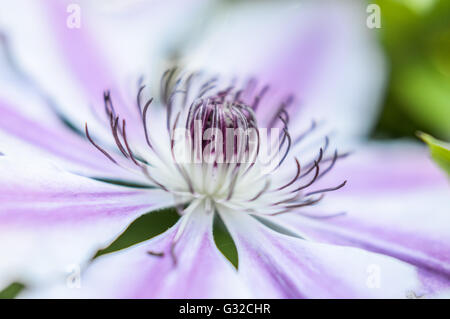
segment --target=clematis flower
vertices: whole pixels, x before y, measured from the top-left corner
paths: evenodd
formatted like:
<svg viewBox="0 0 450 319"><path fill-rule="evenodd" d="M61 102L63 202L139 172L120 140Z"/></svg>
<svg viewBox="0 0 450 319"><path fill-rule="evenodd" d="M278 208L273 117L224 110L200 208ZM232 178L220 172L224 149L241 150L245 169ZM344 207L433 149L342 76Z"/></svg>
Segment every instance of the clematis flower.
<svg viewBox="0 0 450 319"><path fill-rule="evenodd" d="M0 286L14 280L25 280L39 296L212 298L221 297L321 298L326 297L400 297L437 293L449 287L450 264L448 198L448 182L417 145L400 143L369 145L357 139L369 131L370 121L344 113L342 109L374 114L375 101L366 101L381 84L380 61L375 49L368 50L366 34L350 27L362 23L360 7L353 2L338 5L310 3L297 7L253 5L245 6L205 37L220 40L223 48L209 52L210 40L192 49L185 63L209 68L202 73L170 69L164 73L155 97L142 81L135 81L134 94L125 94L104 58L90 36L86 22L79 31L65 28L66 6L51 1L47 11L57 45L56 63L63 62L61 74L40 73L43 62L23 57L30 44L4 45L8 92L2 92L0 107L1 152L0 163L1 188L0 225ZM123 231L137 216L166 207L176 207L181 217L178 222L161 235L121 251L89 260ZM238 252L238 263L235 267L216 247L212 227L215 218L220 218L231 235ZM81 289L66 288L64 272L74 263L83 269ZM78 96L71 85L54 85L72 75L81 92ZM370 79L358 69L363 60L373 67ZM256 20L240 25L247 9ZM335 139L328 124L344 133ZM255 37L255 29L269 32L263 38ZM228 138L227 131L246 133ZM9 40L21 32L11 28ZM348 107L362 103L365 109ZM269 11L274 20L263 19ZM264 128L270 133L264 143ZM230 70L243 76L230 76ZM348 156L349 144L355 150ZM219 77L209 74L221 70ZM214 132L203 140L206 131Z"/></svg>

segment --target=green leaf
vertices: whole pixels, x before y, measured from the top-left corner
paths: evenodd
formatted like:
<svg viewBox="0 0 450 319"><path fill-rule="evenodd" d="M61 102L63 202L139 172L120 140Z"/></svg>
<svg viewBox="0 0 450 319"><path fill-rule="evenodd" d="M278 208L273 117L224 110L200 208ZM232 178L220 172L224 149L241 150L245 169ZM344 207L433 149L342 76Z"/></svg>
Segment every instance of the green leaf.
<svg viewBox="0 0 450 319"><path fill-rule="evenodd" d="M116 240L107 247L98 251L94 258L116 251L127 248L131 246L152 238L164 232L175 224L180 217L175 208L168 208L166 209L150 212L138 218L132 223L128 227Z"/></svg>
<svg viewBox="0 0 450 319"><path fill-rule="evenodd" d="M12 283L4 289L0 291L0 299L12 299L16 298L21 291L25 288L25 285L21 283L18 282L14 282Z"/></svg>
<svg viewBox="0 0 450 319"><path fill-rule="evenodd" d="M450 144L446 143L435 138L428 134L421 132L416 133L428 146L432 157L435 162L450 176Z"/></svg>
<svg viewBox="0 0 450 319"><path fill-rule="evenodd" d="M236 246L233 239L220 216L217 212L214 217L213 230L213 235L215 243L220 252L229 260L236 269L238 269L238 254Z"/></svg>

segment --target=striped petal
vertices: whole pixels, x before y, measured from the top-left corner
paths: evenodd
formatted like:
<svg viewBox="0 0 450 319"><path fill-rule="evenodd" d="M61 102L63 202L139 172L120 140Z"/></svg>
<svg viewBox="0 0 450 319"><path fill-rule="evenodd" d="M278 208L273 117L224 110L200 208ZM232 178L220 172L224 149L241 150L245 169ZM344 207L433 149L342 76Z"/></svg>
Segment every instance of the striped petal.
<svg viewBox="0 0 450 319"><path fill-rule="evenodd" d="M240 212L222 211L222 216L236 243L239 255L239 272L242 279L257 298L405 298L409 291L419 291L420 285L416 271L414 267L390 257L368 252L361 249L323 244L313 242L280 234L269 229L251 217Z"/></svg>
<svg viewBox="0 0 450 319"><path fill-rule="evenodd" d="M296 102L290 106L290 113L300 115L291 121L296 124L291 130L308 125L312 119L332 119L332 123L339 132L348 137L362 136L369 133L376 114L379 96L384 78L384 63L376 42L366 25L365 7L358 1L322 1L243 3L228 7L215 20L215 25L207 31L205 37L192 54L187 61L196 66L218 71L221 74L236 74L253 76L261 82L260 86L267 84L271 86L258 108L260 126L265 127L288 94L296 95Z"/></svg>
<svg viewBox="0 0 450 319"><path fill-rule="evenodd" d="M154 190L139 191L98 182L61 171L40 161L30 163L20 159L12 159L7 156L0 156L0 163L0 238L0 287L14 280L23 281L31 286L49 279L63 278L68 266L76 265L82 268L85 262L94 255L97 250L106 246L138 216L149 211L173 205L172 197L162 192Z"/></svg>
<svg viewBox="0 0 450 319"><path fill-rule="evenodd" d="M139 245L113 254L99 257L91 266L82 277L80 289L68 289L60 284L43 295L47 297L116 298L230 298L245 297L249 294L240 281L234 268L217 249L214 242L212 232L212 224L213 214L206 214L200 210L193 213L188 220L186 215L180 219L178 223L163 234ZM172 253L171 249L174 238L185 221L185 228Z"/></svg>
<svg viewBox="0 0 450 319"><path fill-rule="evenodd" d="M152 74L161 74L161 70L154 67L162 65L163 56L177 43L180 30L188 30L195 17L210 1L153 1L145 3L141 1L127 2L121 1L113 3L109 1L76 1L62 0L39 1L20 0L6 5L0 14L0 18L4 21L4 30L11 42L11 51L18 64L55 102L55 106L81 130L86 122L94 126L99 135L103 126L98 125L98 117L104 114L103 91L110 90L117 114L126 119L130 124L140 120L136 105L136 97L138 89L138 78L152 70ZM129 125L129 135L141 135L140 126ZM154 78L150 82L155 85Z"/></svg>
<svg viewBox="0 0 450 319"><path fill-rule="evenodd" d="M323 242L357 247L391 256L419 267L422 281L429 294L450 286L450 215L448 211L450 204L450 190L448 180L429 158L425 148L413 144L393 143L374 145L360 149L347 159L339 163L322 185L317 185L318 189L345 179L349 180L345 188L331 194L316 208L285 215L278 218L310 238ZM325 216L343 211L347 214L329 218Z"/></svg>

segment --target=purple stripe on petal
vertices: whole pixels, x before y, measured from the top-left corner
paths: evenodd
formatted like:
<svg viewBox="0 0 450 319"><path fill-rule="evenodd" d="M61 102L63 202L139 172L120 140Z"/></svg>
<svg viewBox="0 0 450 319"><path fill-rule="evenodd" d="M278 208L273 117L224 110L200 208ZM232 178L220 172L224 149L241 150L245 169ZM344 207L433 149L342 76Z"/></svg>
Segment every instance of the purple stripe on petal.
<svg viewBox="0 0 450 319"><path fill-rule="evenodd" d="M144 183L146 182L143 176L130 173L114 164L96 149L88 141L73 133L63 126L55 123L49 124L30 119L16 111L17 106L0 100L0 134L2 151L10 155L19 157L23 156L27 157L32 156L37 159L48 159L56 163L60 166L70 171L89 176L128 180Z"/></svg>
<svg viewBox="0 0 450 319"><path fill-rule="evenodd" d="M7 151L10 143L13 149L12 154L21 148L25 152L36 154L36 152L52 156L56 159L62 160L67 164L67 168L73 169L79 171L89 171L93 174L110 176L114 172L120 172L118 168L110 163L87 142L61 126L50 125L46 126L25 117L14 111L14 106L10 105L5 102L0 102L0 130L5 132L12 137L5 136L3 142L3 148ZM25 142L25 145L18 143L16 139Z"/></svg>
<svg viewBox="0 0 450 319"><path fill-rule="evenodd" d="M0 105L0 129L19 138L31 144L47 151L59 157L64 158L70 161L78 162L89 167L97 163L87 158L85 154L94 153L89 151L89 145L66 130L61 126L59 131L52 127L43 126L36 122L34 122L13 111L14 107L3 102ZM67 147L69 143L72 143L72 148ZM73 152L73 148L78 149L78 152Z"/></svg>
<svg viewBox="0 0 450 319"><path fill-rule="evenodd" d="M391 256L416 266L426 276L422 276L424 286L436 287L435 283L429 285L425 280L448 286L450 277L450 215L447 211L450 203L448 180L430 160L424 148L413 144L388 143L375 145L357 150L354 155L338 164L323 183L334 183L344 178L350 180L344 188L331 194L317 208L304 211L306 215L315 216L327 215L331 212L343 211L347 214L331 218L310 218L302 216L302 210L278 218L314 240L332 244L358 247L371 251Z"/></svg>
<svg viewBox="0 0 450 319"><path fill-rule="evenodd" d="M426 269L444 277L450 279L450 248L447 240L435 240L427 237L422 234L416 234L400 230L392 226L387 225L383 227L368 227L360 222L352 222L342 217L335 220L337 221L324 221L320 222L301 219L295 222L290 218L291 225L298 225L301 230L312 238L329 243L341 245L360 247L368 250L394 257L415 265L420 268Z"/></svg>
<svg viewBox="0 0 450 319"><path fill-rule="evenodd" d="M107 90L111 92L112 101L117 115L127 120L130 134L143 134L137 129L141 127L133 123L139 123L140 118L135 105L130 105L130 101L124 101L119 83L119 75L123 76L111 59L111 55L109 55L103 50L106 45L95 33L95 21L90 21L89 16L80 6L83 25L78 28L70 28L66 26L68 17L67 8L73 1L52 0L45 3L48 9L49 21L64 59L71 72L85 92L90 104L99 110L100 115L104 109L103 92Z"/></svg>
<svg viewBox="0 0 450 319"><path fill-rule="evenodd" d="M115 80L112 70L107 66L106 57L101 55L99 43L93 38L94 34L89 32L89 26L82 15L80 21L84 24L78 28L70 28L67 26L69 14L67 10L72 1L64 1L52 0L46 2L50 20L62 53L68 66L70 66L72 73L83 87L90 98L94 98L98 107L104 107L100 99L104 90L111 87ZM83 13L80 6L80 15Z"/></svg>
<svg viewBox="0 0 450 319"><path fill-rule="evenodd" d="M55 292L55 296L93 298L216 298L248 296L233 267L217 249L212 236L212 222L213 214L207 214L200 209L190 216L185 228L174 249L175 263L171 252L172 242L185 216L174 226L163 234L139 245L114 254L102 256L88 269L83 279L83 287L77 291L71 291L62 286Z"/></svg>
<svg viewBox="0 0 450 319"><path fill-rule="evenodd" d="M331 124L343 135L349 137L362 136L370 132L378 107L378 100L384 79L384 65L381 53L373 36L365 26L366 15L364 6L359 0L352 1L306 1L294 3L280 1L260 3L245 2L229 8L222 15L218 14L211 29L205 32L206 37L194 53L193 64L226 74L239 72L259 79L258 91L267 84L270 86L269 92L260 102L257 110L260 127L267 127L283 100L292 93L296 98L288 108L292 120L289 133L304 129L309 125L311 120L332 119Z"/></svg>
<svg viewBox="0 0 450 319"><path fill-rule="evenodd" d="M408 291L417 291L421 288L416 269L412 266L389 257L353 248L320 244L279 234L267 228L252 218L242 213L229 211L220 211L236 243L239 255L239 272L243 281L250 287L257 297L264 298L331 298L405 298ZM371 273L374 268L380 274L377 282L371 282Z"/></svg>
<svg viewBox="0 0 450 319"><path fill-rule="evenodd" d="M12 279L19 279L31 285L41 283L58 278L63 278L68 266L75 264L80 268L94 255L97 250L105 247L124 230L134 219L147 212L166 207L173 206L173 196L160 190L142 190L130 191L121 187L100 182L61 171L43 162L34 161L30 162L20 158L12 160L8 155L0 159L0 235L0 253L2 261L0 265L0 285Z"/></svg>
<svg viewBox="0 0 450 319"><path fill-rule="evenodd" d="M415 143L398 142L372 143L368 145L358 145L354 146L351 155L346 158L339 161L331 172L320 182L316 184L320 188L326 185L344 180L348 180L347 185L339 191L339 194L351 196L357 194L360 196L371 194L394 194L407 193L419 189L440 189L449 188L449 183L445 176L436 166L429 157L426 147Z"/></svg>

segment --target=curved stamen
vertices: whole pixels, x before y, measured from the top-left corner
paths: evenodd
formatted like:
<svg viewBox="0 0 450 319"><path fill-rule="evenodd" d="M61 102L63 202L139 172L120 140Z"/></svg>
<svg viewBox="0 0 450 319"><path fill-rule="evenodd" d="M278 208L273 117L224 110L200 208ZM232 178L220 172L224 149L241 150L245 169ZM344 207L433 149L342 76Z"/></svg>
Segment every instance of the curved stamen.
<svg viewBox="0 0 450 319"><path fill-rule="evenodd" d="M320 193L328 192L337 190L341 188L346 185L347 181L346 179L344 182L335 187L327 188L310 192L305 194L305 196L309 196Z"/></svg>
<svg viewBox="0 0 450 319"><path fill-rule="evenodd" d="M229 192L227 198L227 200L229 200L231 199L234 192L235 187L236 185L237 179L239 172L239 163L237 166L236 164L232 177L233 175L232 181L230 185Z"/></svg>
<svg viewBox="0 0 450 319"><path fill-rule="evenodd" d="M252 109L256 111L259 105L261 100L267 92L269 90L269 86L267 85L265 85L262 89L259 94L255 96L254 102L252 104Z"/></svg>
<svg viewBox="0 0 450 319"><path fill-rule="evenodd" d="M164 104L168 105L169 88L172 81L172 79L177 69L178 68L174 67L165 71L162 77L161 82L161 91L160 89L161 95L161 99L164 103Z"/></svg>
<svg viewBox="0 0 450 319"><path fill-rule="evenodd" d="M138 109L140 114L142 115L141 98L142 93L145 88L145 85L141 85L138 91L136 99Z"/></svg>
<svg viewBox="0 0 450 319"><path fill-rule="evenodd" d="M275 216L287 213L292 211L292 209L304 207L309 206L311 206L321 201L324 197L323 193L321 196L314 200L311 200L307 201L297 204L285 206L286 209L275 213L269 214L269 216Z"/></svg>
<svg viewBox="0 0 450 319"><path fill-rule="evenodd" d="M118 164L116 160L106 151L94 142L92 138L90 137L88 129L87 123L85 123L85 128L86 136L92 145L93 145L101 152L110 160L114 163L117 164Z"/></svg>
<svg viewBox="0 0 450 319"><path fill-rule="evenodd" d="M303 207L307 206L311 206L317 203L323 199L324 198L324 194L321 194L317 199L309 200L306 201L301 203L289 205L286 205L285 208L290 209Z"/></svg>
<svg viewBox="0 0 450 319"><path fill-rule="evenodd" d="M103 92L104 105L106 113L106 114L110 115L112 114L115 118L115 110L110 97L110 92L111 91L107 90Z"/></svg>
<svg viewBox="0 0 450 319"><path fill-rule="evenodd" d="M128 158L128 155L123 146L118 136L117 130L118 128L118 123L119 117L116 117L114 121L112 118L112 113L111 116L111 128L114 140L115 140L117 146L122 154L127 158Z"/></svg>
<svg viewBox="0 0 450 319"><path fill-rule="evenodd" d="M244 211L256 211L260 209L263 214L273 216L318 203L326 193L342 188L346 181L337 186L311 191L304 194L302 190L307 189L334 167L338 159L348 155L335 152L332 157L325 157L330 144L328 135L318 153L305 164L300 165L300 160L295 156L296 169L295 174L283 185L273 189L269 188L272 181L270 174L276 171L284 163L294 146L316 129L317 123L313 120L310 127L297 136L291 136L289 131L290 115L287 108L294 102L294 96L289 96L278 104L268 127L282 129L276 133L270 132L268 159L277 164L269 174L263 169L265 161L258 165L258 160L264 160L260 150L264 141L258 126L256 111L269 89L268 84L259 89L255 79L250 79L244 87L237 87L235 79L223 86L215 76L193 85L194 77L201 73L190 73L187 78L180 75L175 67L164 72L160 85L160 97L165 110L167 132L170 139L170 154L156 152L149 129L149 110L154 98L149 99L143 104L145 86L140 80L136 98L136 102L144 131L146 143L157 160L148 161L153 166L134 154L126 130L126 120L117 116L109 91L104 91L105 112L109 119L112 134L119 152L141 169L143 175L160 188L177 196L184 196L192 203L206 199L211 200L211 204L219 203L230 206L239 207ZM175 132L182 120L181 128L186 128L188 140L187 145L191 162L179 162L175 152ZM258 187L250 197L235 196L235 191L247 188L247 183ZM94 142L90 136L86 125L86 135L91 143L114 163L118 163L109 153ZM175 246L178 241L174 240L170 248L170 254L176 266ZM150 255L163 257L163 253L149 252ZM329 162L328 167L322 171L321 167L324 162ZM266 193L277 197L269 202ZM213 130L211 135L206 138L209 129ZM303 182L303 177L308 176L309 181ZM150 168L155 169L150 176Z"/></svg>
<svg viewBox="0 0 450 319"><path fill-rule="evenodd" d="M301 175L300 178L301 178L308 175L315 167L317 162L319 165L323 158L323 150L321 147L319 150L319 155L317 159L312 161L312 166L311 164L307 164L306 167L308 168L306 172Z"/></svg>
<svg viewBox="0 0 450 319"><path fill-rule="evenodd" d="M144 107L142 115L142 119L144 131L145 136L146 140L147 143L150 148L153 149L152 143L150 142L149 137L147 125L147 112L149 107L153 100L153 97L146 102L146 103Z"/></svg>
<svg viewBox="0 0 450 319"><path fill-rule="evenodd" d="M147 251L147 254L152 256L159 257L164 257L164 252L157 252L151 251Z"/></svg>
<svg viewBox="0 0 450 319"><path fill-rule="evenodd" d="M297 137L294 142L293 145L295 145L302 141L303 139L317 128L317 122L314 120L312 120L310 128L308 129Z"/></svg>
<svg viewBox="0 0 450 319"><path fill-rule="evenodd" d="M318 179L322 177L330 171L334 166L338 158L343 158L347 156L348 156L349 153L345 153L340 155L338 155L338 151L336 149L333 156L332 160L331 158L331 164L318 176ZM325 158L323 162L327 162L330 160L328 157L326 160Z"/></svg>
<svg viewBox="0 0 450 319"><path fill-rule="evenodd" d="M156 179L151 176L149 172L147 167L144 165L141 166L142 171L147 178L158 186L165 191L169 192L169 190L163 185L156 180Z"/></svg>
<svg viewBox="0 0 450 319"><path fill-rule="evenodd" d="M306 185L301 186L293 191L291 192L297 192L308 187L314 183L318 176L320 168L317 161L315 161L315 163L314 167L316 168L314 176L309 183L305 184Z"/></svg>
<svg viewBox="0 0 450 319"><path fill-rule="evenodd" d="M249 200L250 201L254 201L264 194L268 189L270 186L270 181L268 180L266 180L266 182L264 186L254 197Z"/></svg>
<svg viewBox="0 0 450 319"><path fill-rule="evenodd" d="M282 158L278 164L277 167L280 167L282 163L283 163L287 156L290 150L292 141L291 142L291 137L287 129L284 128L283 131L285 132L285 136L286 136L288 141L288 145L284 154Z"/></svg>
<svg viewBox="0 0 450 319"><path fill-rule="evenodd" d="M294 98L291 94L285 101L281 103L274 115L272 119L269 123L269 127L274 127L277 119L279 119L280 114L289 106L293 103L294 99Z"/></svg>
<svg viewBox="0 0 450 319"><path fill-rule="evenodd" d="M297 158L293 158L295 159L297 168L297 172L294 178L289 182L283 186L277 189L277 191L283 190L284 189L288 187L294 183L298 178L301 172L301 166L299 160Z"/></svg>
<svg viewBox="0 0 450 319"><path fill-rule="evenodd" d="M123 123L122 128L122 132L125 145L129 155L134 164L140 167L141 167L141 164L138 163L135 158L134 155L131 150L127 140L126 131L126 122L124 118L122 122Z"/></svg>

